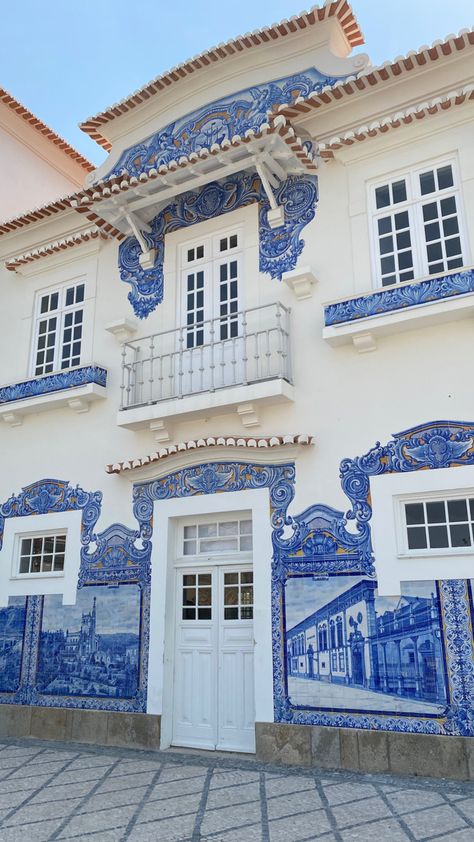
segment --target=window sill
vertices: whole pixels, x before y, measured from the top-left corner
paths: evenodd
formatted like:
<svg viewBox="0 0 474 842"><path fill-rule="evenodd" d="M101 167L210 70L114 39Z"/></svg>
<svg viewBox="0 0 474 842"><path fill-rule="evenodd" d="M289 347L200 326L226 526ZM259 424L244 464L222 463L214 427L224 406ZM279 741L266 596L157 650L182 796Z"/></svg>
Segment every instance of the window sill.
<svg viewBox="0 0 474 842"><path fill-rule="evenodd" d="M474 266L412 282L407 282L330 302L324 306L325 325L322 337L333 346L352 344L360 353L375 350L377 337L469 317L474 313Z"/></svg>
<svg viewBox="0 0 474 842"><path fill-rule="evenodd" d="M16 574L10 577L10 580L16 582L21 581L25 581L43 579L64 579L64 572L60 573L53 573L34 573Z"/></svg>
<svg viewBox="0 0 474 842"><path fill-rule="evenodd" d="M92 364L60 372L54 373L9 385L0 388L0 417L11 426L17 426L21 424L24 416L32 413L65 407L69 408L79 413L87 412L91 403L106 397L106 387L107 371L102 367Z"/></svg>

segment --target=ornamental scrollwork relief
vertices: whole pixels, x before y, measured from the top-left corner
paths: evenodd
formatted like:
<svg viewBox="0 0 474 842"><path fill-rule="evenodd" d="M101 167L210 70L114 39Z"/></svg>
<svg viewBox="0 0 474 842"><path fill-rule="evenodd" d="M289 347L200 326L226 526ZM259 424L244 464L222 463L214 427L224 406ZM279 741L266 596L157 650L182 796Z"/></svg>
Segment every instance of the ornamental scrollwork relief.
<svg viewBox="0 0 474 842"><path fill-rule="evenodd" d="M260 250L259 265L260 271L280 280L284 272L294 269L305 244L300 235L303 229L314 217L318 198L317 178L312 176L289 176L275 191L276 200L285 210L285 223L277 228L271 228L268 222L269 203L258 176L254 174L239 173L223 181L212 182L198 191L184 193L162 210L150 223L151 232L143 235L149 247L156 251L155 265L150 269L143 269L138 261L142 250L134 237L127 238L119 247L119 267L121 280L132 286L128 298L136 315L144 320L162 302L164 293L164 281L163 266L166 234L208 219L212 219L253 203L259 202L259 232Z"/></svg>

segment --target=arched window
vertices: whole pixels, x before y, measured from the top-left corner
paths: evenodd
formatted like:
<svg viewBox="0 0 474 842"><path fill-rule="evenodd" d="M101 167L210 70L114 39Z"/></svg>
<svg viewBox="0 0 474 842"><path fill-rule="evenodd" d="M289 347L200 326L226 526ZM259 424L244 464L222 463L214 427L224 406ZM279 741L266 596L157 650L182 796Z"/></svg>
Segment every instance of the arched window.
<svg viewBox="0 0 474 842"><path fill-rule="evenodd" d="M335 649L336 647L336 630L334 620L330 620L330 645L331 649Z"/></svg>

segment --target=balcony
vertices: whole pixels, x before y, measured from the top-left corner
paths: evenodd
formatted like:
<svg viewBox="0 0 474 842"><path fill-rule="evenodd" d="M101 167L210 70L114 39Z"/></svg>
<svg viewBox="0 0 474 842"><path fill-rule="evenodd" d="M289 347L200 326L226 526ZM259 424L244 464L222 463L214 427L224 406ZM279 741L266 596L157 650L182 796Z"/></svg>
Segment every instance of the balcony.
<svg viewBox="0 0 474 842"><path fill-rule="evenodd" d="M133 340L122 345L122 393L118 424L130 429L149 427L154 430L158 441L168 441L171 436L170 425L174 419L185 421L187 416L194 417L222 414L235 409L245 427L259 424L258 411L260 406L293 400L290 353L290 311L280 303L270 305L248 309Z"/></svg>

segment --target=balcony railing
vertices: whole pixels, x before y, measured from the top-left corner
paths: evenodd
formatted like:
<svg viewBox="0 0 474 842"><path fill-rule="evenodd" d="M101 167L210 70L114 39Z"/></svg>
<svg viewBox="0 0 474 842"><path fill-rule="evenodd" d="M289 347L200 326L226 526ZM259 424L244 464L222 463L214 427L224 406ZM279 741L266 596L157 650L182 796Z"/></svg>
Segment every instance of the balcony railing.
<svg viewBox="0 0 474 842"><path fill-rule="evenodd" d="M291 382L290 341L289 330L290 310L280 303L248 309L178 328L165 331L122 344L122 359L121 410L220 389L280 378Z"/></svg>

